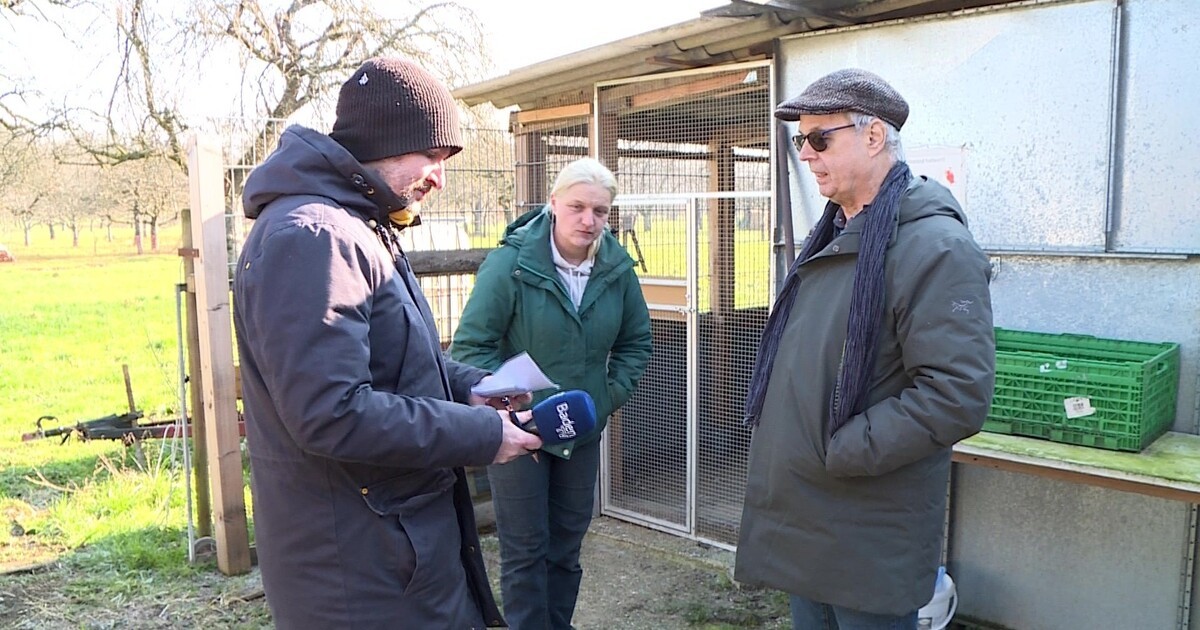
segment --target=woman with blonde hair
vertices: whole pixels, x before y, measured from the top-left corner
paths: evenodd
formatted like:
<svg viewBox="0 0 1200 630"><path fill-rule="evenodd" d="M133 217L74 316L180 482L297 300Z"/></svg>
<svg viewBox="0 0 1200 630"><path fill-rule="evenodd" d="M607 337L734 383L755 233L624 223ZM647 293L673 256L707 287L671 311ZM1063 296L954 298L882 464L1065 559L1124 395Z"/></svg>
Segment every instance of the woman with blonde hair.
<svg viewBox="0 0 1200 630"><path fill-rule="evenodd" d="M496 515L501 557L501 586L505 616L513 630L570 628L582 574L579 559L581 544L591 520L600 455L598 440L608 417L629 399L652 354L650 320L632 260L606 225L618 184L612 173L596 159L586 158L569 163L557 176L547 205L526 213L508 226L499 247L484 260L449 351L453 359L492 371L514 355L526 351L561 389L584 389L594 398L597 414L597 429L568 443L544 447L546 455L488 467L488 474ZM542 392L533 399L535 403L553 392Z"/></svg>

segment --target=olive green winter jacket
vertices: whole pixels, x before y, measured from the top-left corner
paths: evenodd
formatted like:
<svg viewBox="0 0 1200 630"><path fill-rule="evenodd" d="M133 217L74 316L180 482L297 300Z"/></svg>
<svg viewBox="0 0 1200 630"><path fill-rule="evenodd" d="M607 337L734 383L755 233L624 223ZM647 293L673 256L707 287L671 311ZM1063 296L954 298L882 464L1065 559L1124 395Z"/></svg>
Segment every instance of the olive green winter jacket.
<svg viewBox="0 0 1200 630"><path fill-rule="evenodd" d="M602 241L578 309L574 306L554 266L550 246L551 218L547 208L529 211L508 226L499 248L489 254L478 271L475 287L465 307L449 351L453 359L494 372L505 360L525 351L562 390L583 389L594 398L598 422L594 431L575 440L576 445L597 441L609 415L622 406L632 394L649 361L652 348L650 320L632 260L609 230L603 230ZM548 390L535 393L534 404L555 392Z"/></svg>
<svg viewBox="0 0 1200 630"><path fill-rule="evenodd" d="M800 284L768 383L761 420L752 437L735 578L744 583L767 586L821 602L877 614L900 615L916 610L931 599L940 556L952 445L980 430L990 406L994 379L994 335L989 285L990 263L968 231L965 216L946 187L916 176L903 196L885 260L885 307L866 407L827 440L830 404L844 345L863 220L857 217L821 251L799 266Z"/></svg>

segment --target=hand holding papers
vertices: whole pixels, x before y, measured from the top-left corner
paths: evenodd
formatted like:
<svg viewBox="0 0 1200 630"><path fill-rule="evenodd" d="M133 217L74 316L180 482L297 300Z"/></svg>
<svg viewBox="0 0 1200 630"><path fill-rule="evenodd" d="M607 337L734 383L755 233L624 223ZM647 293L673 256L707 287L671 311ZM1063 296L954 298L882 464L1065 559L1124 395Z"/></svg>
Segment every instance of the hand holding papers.
<svg viewBox="0 0 1200 630"><path fill-rule="evenodd" d="M522 352L507 361L491 375L483 379L470 389L473 394L486 398L509 396L550 388L560 387L549 379L526 352Z"/></svg>

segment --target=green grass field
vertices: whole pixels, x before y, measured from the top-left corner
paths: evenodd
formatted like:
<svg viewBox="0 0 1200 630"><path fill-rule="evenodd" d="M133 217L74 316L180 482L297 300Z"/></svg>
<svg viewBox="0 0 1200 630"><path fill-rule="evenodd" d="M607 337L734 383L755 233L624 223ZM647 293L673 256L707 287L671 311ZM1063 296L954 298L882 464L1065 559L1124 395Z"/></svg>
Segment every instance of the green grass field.
<svg viewBox="0 0 1200 630"><path fill-rule="evenodd" d="M77 249L61 231L52 242L43 230L27 248L19 231L0 231L0 239L18 260L0 264L0 510L0 568L10 571L52 562L54 581L61 585L41 611L49 622L79 623L72 611L93 603L118 602L172 576L200 579L213 573L210 563L187 563L186 518L181 444L170 440L146 440L139 458L119 441L64 442L55 437L22 442L22 434L34 431L37 418L46 415L45 426L67 425L129 410L122 366L128 366L134 401L147 420L178 418L179 380L175 286L183 279L177 224L161 237L158 251L136 256L131 233L122 232L110 243L105 232L83 233Z"/></svg>

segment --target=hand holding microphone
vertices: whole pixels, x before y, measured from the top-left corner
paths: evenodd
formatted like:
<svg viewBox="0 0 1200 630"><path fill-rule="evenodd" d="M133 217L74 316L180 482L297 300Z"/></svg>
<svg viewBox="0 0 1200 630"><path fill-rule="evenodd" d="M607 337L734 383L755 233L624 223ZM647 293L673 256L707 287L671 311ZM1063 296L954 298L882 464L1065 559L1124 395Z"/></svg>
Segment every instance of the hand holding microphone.
<svg viewBox="0 0 1200 630"><path fill-rule="evenodd" d="M596 415L594 401L588 393L582 390L570 390L554 394L533 407L532 411L499 411L502 417L506 416L511 421L504 423L517 429L527 437L541 438L534 447L524 446L529 450L535 450L543 445L553 445L571 441L591 432L596 427ZM510 426L504 426L504 442L494 463L505 463L525 453L506 454L506 448L509 444ZM502 454L507 456L501 461Z"/></svg>
<svg viewBox="0 0 1200 630"><path fill-rule="evenodd" d="M517 424L524 430L538 435L544 444L550 445L568 442L591 432L596 427L596 413L593 398L584 390L569 390L554 394L533 407L529 421L521 421Z"/></svg>
<svg viewBox="0 0 1200 630"><path fill-rule="evenodd" d="M517 423L521 421L531 421L531 412L527 411L517 412L511 412L504 410L496 410L502 422L502 442L492 463L497 464L504 464L526 455L534 453L542 446L543 442L539 437L521 429ZM516 418L516 422L510 421L510 417Z"/></svg>

